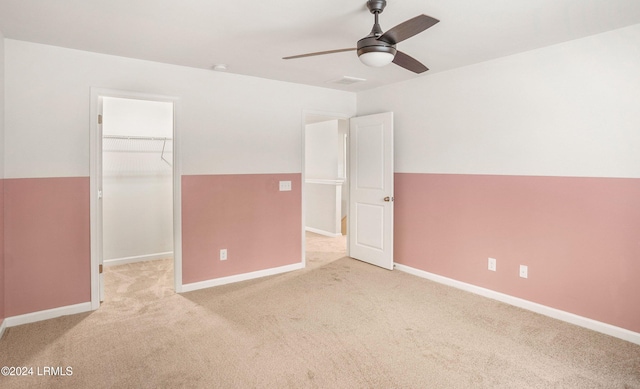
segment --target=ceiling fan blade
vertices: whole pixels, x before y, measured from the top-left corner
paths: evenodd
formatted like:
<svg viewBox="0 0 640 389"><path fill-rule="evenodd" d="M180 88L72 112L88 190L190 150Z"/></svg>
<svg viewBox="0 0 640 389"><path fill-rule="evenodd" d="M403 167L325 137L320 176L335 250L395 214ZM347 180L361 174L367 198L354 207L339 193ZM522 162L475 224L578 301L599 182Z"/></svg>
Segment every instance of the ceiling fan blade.
<svg viewBox="0 0 640 389"><path fill-rule="evenodd" d="M377 39L391 44L396 44L413 36L431 27L440 21L439 20L423 14L406 21L392 28Z"/></svg>
<svg viewBox="0 0 640 389"><path fill-rule="evenodd" d="M292 56L287 57L283 57L283 59L294 59L306 57L330 54L349 51L354 51L358 49L354 48L347 48L345 49L341 49L326 51L310 53Z"/></svg>
<svg viewBox="0 0 640 389"><path fill-rule="evenodd" d="M424 72L429 69L424 65L412 57L400 51L397 51L395 56L393 60L393 63L415 73L419 74Z"/></svg>

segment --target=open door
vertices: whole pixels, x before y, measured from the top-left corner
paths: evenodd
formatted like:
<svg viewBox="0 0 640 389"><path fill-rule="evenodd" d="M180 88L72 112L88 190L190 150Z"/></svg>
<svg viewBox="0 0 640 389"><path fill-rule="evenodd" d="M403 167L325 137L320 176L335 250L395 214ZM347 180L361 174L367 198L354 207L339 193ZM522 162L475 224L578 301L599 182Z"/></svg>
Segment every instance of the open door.
<svg viewBox="0 0 640 389"><path fill-rule="evenodd" d="M393 269L393 205L394 196L393 173L393 112L351 118L349 134L350 142L349 174L350 178L349 223L349 255L354 258L389 270Z"/></svg>

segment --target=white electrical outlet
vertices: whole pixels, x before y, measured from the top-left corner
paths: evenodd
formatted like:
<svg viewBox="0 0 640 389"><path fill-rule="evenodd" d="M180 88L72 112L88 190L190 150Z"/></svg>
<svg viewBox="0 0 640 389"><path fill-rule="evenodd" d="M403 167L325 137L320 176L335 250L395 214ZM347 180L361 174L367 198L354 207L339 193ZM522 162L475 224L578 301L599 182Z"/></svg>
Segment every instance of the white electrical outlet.
<svg viewBox="0 0 640 389"><path fill-rule="evenodd" d="M292 186L291 181L279 181L279 191L290 191L292 190Z"/></svg>
<svg viewBox="0 0 640 389"><path fill-rule="evenodd" d="M522 278L528 278L528 266L524 265L520 265L519 272L519 276Z"/></svg>
<svg viewBox="0 0 640 389"><path fill-rule="evenodd" d="M220 260L227 260L227 249L221 249L220 252Z"/></svg>
<svg viewBox="0 0 640 389"><path fill-rule="evenodd" d="M496 271L497 269L497 260L494 258L489 257L488 260L488 270L492 271Z"/></svg>

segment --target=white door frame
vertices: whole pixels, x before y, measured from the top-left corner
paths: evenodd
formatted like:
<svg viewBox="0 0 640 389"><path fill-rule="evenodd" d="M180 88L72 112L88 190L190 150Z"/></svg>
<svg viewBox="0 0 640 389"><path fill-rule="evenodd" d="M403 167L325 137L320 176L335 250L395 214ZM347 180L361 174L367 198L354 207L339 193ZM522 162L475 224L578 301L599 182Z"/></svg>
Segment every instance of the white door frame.
<svg viewBox="0 0 640 389"><path fill-rule="evenodd" d="M301 119L301 147L302 151L301 170L301 193L302 199L301 203L302 209L302 223L301 228L302 250L302 263L306 268L306 192L305 188L306 176L306 149L305 151L306 125L307 115L325 116L332 119L343 120L348 120L355 115L344 113L340 113L323 111L307 109L303 109ZM349 234L347 234L347 256L349 256ZM349 175L348 173L343 185L349 185ZM349 211L349 199L347 199L347 215ZM349 139L347 136L347 150ZM348 217L347 219L347 225L349 222ZM348 161L344 163L348 165Z"/></svg>
<svg viewBox="0 0 640 389"><path fill-rule="evenodd" d="M90 268L91 276L91 310L97 310L100 305L100 282L99 265L102 254L102 216L99 211L99 203L98 192L102 186L102 144L101 127L98 123L98 117L102 109L102 97L109 97L135 99L152 101L169 102L173 103L174 110L173 115L173 218L174 286L177 293L182 292L181 202L181 160L178 124L180 99L178 97L158 95L127 91L91 87L90 133L90 215L91 237L91 264Z"/></svg>

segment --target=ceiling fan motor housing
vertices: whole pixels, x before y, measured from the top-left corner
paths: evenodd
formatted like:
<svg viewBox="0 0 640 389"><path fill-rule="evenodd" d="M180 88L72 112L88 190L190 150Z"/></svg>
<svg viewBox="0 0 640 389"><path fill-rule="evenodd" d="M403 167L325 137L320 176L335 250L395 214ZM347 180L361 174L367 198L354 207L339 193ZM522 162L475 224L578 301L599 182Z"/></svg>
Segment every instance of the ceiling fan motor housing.
<svg viewBox="0 0 640 389"><path fill-rule="evenodd" d="M359 56L365 53L374 52L382 52L389 53L395 56L397 51L395 45L391 45L383 41L377 39L376 36L370 35L366 37L361 39L357 43L357 52L358 56Z"/></svg>

